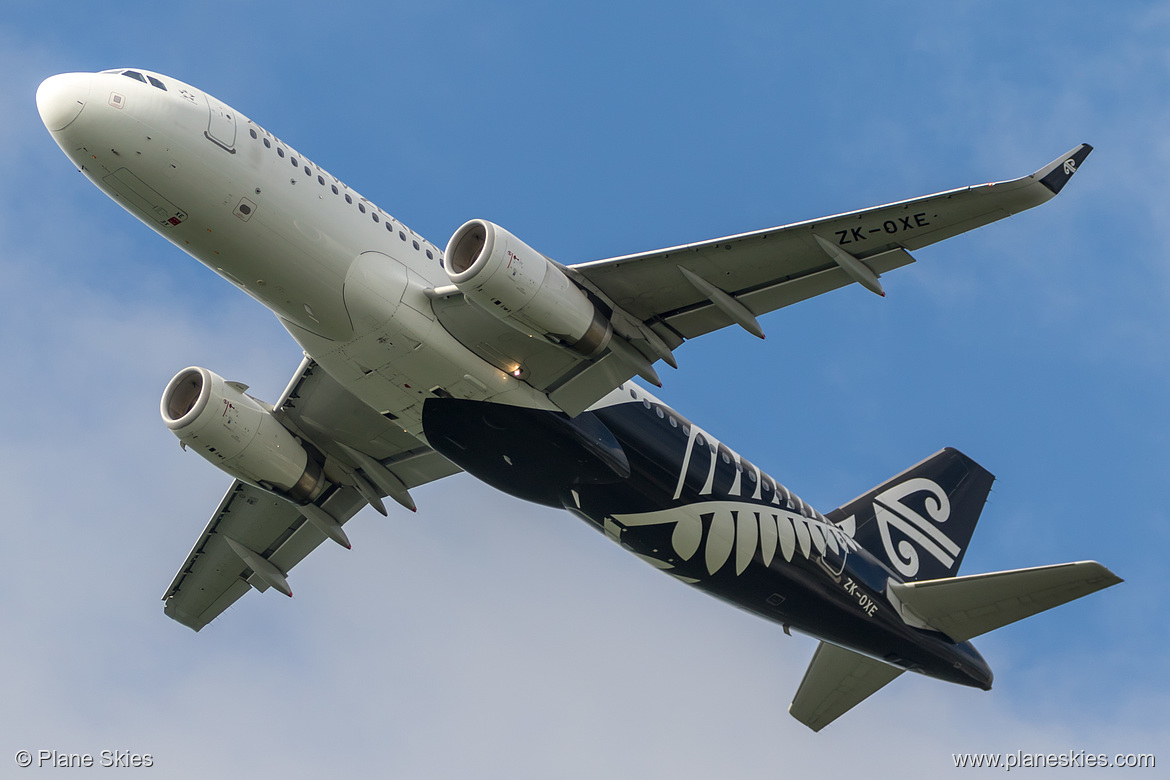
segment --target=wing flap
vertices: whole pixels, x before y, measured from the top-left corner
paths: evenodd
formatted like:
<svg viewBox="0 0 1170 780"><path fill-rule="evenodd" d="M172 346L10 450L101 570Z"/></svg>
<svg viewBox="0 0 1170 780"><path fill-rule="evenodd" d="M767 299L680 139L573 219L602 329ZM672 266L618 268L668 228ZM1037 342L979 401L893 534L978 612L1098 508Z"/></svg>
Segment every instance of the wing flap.
<svg viewBox="0 0 1170 780"><path fill-rule="evenodd" d="M904 670L850 650L822 641L818 646L789 709L791 715L814 731L820 730L899 676Z"/></svg>
<svg viewBox="0 0 1170 780"><path fill-rule="evenodd" d="M230 548L221 534L231 535L243 544L262 553L268 552L274 538L299 516L292 505L236 480L228 490L211 520L163 597L165 614L196 631L232 604L249 589L247 580L250 570Z"/></svg>
<svg viewBox="0 0 1170 780"><path fill-rule="evenodd" d="M767 287L739 294L736 298L755 314L763 314L845 286L855 281L845 271L830 260L826 254L824 265L810 271L803 276L786 278ZM686 310L664 316L663 320L683 337L690 339L733 324L732 320L715 306L707 303L701 303ZM866 261L866 265L878 275L914 262L914 258L904 250L899 248Z"/></svg>
<svg viewBox="0 0 1170 780"><path fill-rule="evenodd" d="M1107 568L1096 562L1088 561L1008 571L905 583L890 582L886 588L891 600L908 624L940 631L956 641L964 641L1116 584L1123 581Z"/></svg>
<svg viewBox="0 0 1170 780"><path fill-rule="evenodd" d="M261 577L255 577L253 571L227 542L227 536L256 552L286 574L327 538L323 533L305 519L295 505L257 488L236 480L165 595L164 613L197 632L253 587L261 591L268 590L268 583ZM323 505L324 510L343 524L365 504L355 489L345 488L334 492Z"/></svg>

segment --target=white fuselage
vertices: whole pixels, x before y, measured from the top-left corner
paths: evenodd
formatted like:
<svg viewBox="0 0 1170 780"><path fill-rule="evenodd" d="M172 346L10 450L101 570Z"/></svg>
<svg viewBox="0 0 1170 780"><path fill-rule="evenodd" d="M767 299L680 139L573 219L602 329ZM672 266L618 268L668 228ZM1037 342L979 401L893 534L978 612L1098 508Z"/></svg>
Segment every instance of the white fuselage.
<svg viewBox="0 0 1170 780"><path fill-rule="evenodd" d="M57 144L95 185L155 231L269 308L308 354L354 395L377 411L394 415L405 431L421 437L421 403L435 387L455 397L555 410L544 394L479 358L438 325L426 291L448 283L440 250L253 121L196 88L159 74L136 70L143 80L117 72L64 74L47 80L38 93L38 104Z"/></svg>

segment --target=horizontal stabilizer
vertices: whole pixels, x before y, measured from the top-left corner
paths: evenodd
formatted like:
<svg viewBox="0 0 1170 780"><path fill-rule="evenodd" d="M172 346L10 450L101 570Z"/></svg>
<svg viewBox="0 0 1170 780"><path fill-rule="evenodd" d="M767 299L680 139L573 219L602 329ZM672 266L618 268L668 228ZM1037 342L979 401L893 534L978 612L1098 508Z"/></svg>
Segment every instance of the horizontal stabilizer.
<svg viewBox="0 0 1170 780"><path fill-rule="evenodd" d="M941 631L955 641L964 641L1121 582L1120 578L1100 563L1089 561L951 578L902 583L889 581L887 595L909 625Z"/></svg>
<svg viewBox="0 0 1170 780"><path fill-rule="evenodd" d="M818 731L880 689L901 674L904 670L844 648L822 641L816 651L789 709L790 714L813 730Z"/></svg>

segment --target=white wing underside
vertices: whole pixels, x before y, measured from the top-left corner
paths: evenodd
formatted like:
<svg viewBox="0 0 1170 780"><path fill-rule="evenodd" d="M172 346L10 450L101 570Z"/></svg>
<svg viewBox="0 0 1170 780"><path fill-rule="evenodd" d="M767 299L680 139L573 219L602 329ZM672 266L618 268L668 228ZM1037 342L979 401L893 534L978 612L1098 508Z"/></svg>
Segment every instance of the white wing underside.
<svg viewBox="0 0 1170 780"><path fill-rule="evenodd" d="M327 538L294 504L236 479L231 486L163 598L167 615L198 631L253 587L264 592L271 583L255 572L227 542L227 537L262 556L285 574ZM373 458L401 481L407 489L459 472L455 465L352 396L307 357L276 406L276 415L287 426L332 458L344 445ZM340 485L318 505L342 525L369 503L354 486Z"/></svg>

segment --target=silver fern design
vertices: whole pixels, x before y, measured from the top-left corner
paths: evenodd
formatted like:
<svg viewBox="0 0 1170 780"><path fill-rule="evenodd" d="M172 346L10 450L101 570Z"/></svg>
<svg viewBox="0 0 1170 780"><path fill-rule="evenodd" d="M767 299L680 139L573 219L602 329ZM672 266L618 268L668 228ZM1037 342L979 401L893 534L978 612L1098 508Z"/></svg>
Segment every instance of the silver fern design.
<svg viewBox="0 0 1170 780"><path fill-rule="evenodd" d="M706 574L714 575L732 560L736 576L742 574L755 559L758 551L762 566L770 566L778 552L789 563L797 553L808 559L814 553L823 557L828 552L844 557L851 550L859 549L857 543L841 528L830 523L773 507L734 501L709 501L648 513L612 515L612 525L606 524L610 535L621 542L621 532L629 528L674 524L671 540L672 550L681 562L691 561L702 548ZM672 557L659 552L656 556L642 555L644 559L661 569L674 569L678 564ZM694 578L682 578L694 582Z"/></svg>

